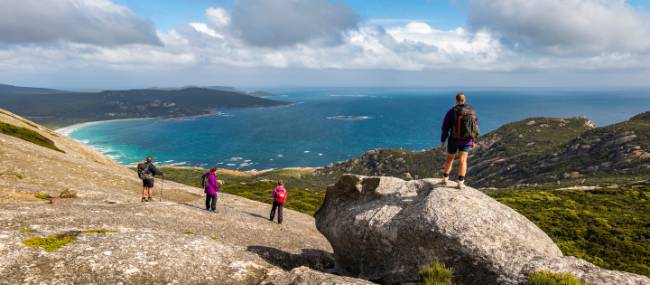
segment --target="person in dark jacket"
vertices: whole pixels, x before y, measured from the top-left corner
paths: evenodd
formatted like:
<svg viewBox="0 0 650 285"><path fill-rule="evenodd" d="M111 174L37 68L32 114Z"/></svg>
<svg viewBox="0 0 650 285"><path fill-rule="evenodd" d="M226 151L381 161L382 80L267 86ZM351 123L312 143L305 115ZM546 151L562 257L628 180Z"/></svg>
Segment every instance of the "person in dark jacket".
<svg viewBox="0 0 650 285"><path fill-rule="evenodd" d="M145 162L138 164L138 176L142 179L143 185L143 192L141 202L149 202L153 201L152 196L153 189L154 185L154 176L162 176L163 174L154 164L154 159L150 156L148 156Z"/></svg>
<svg viewBox="0 0 650 285"><path fill-rule="evenodd" d="M449 177L456 154L459 154L458 182L457 187L462 190L465 186L465 177L467 170L467 160L469 152L473 149L478 135L478 120L474 111L470 106L466 104L466 98L463 92L456 95L455 106L448 111L445 116L442 127L440 151L447 151L447 157L444 166L443 178L441 184L446 185ZM466 123L460 115L464 115L470 119L470 123ZM470 133L467 133L465 126L471 123ZM445 141L447 144L445 148Z"/></svg>
<svg viewBox="0 0 650 285"><path fill-rule="evenodd" d="M282 224L283 220L283 206L286 201L287 195L287 191L284 186L284 182L281 180L277 182L277 187L273 190L272 195L273 202L272 209L270 215L270 221L273 221L275 216L276 210L277 208L278 220L278 224Z"/></svg>

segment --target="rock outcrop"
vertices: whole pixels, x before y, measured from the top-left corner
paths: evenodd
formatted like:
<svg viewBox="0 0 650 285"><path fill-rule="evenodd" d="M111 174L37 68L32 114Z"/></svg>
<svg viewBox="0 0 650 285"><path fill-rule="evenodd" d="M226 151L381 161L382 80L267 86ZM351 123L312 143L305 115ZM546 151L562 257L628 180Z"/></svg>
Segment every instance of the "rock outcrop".
<svg viewBox="0 0 650 285"><path fill-rule="evenodd" d="M329 187L322 208L315 214L317 229L325 235L333 247L337 270L341 273L387 284L395 284L418 281L418 270L437 259L453 269L454 280L462 284L519 284L525 281L528 273L538 270L559 271L567 270L582 279L601 284L649 284L650 279L635 274L603 270L592 265L585 261L564 257L553 241L534 224L513 210L482 193L469 187L462 191L437 184L440 180L430 179L407 181L390 177L370 177L345 175L334 185ZM563 264L554 268L553 264Z"/></svg>

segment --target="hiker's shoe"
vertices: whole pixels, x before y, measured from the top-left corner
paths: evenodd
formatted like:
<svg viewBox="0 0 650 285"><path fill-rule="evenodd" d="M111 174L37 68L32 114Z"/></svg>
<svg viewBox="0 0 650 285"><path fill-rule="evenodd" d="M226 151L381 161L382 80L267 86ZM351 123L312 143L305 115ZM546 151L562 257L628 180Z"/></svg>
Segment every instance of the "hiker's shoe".
<svg viewBox="0 0 650 285"><path fill-rule="evenodd" d="M443 178L438 184L442 185L446 185L448 184L448 180L447 178Z"/></svg>
<svg viewBox="0 0 650 285"><path fill-rule="evenodd" d="M457 187L460 190L464 190L465 188L465 186L464 181L459 181Z"/></svg>
<svg viewBox="0 0 650 285"><path fill-rule="evenodd" d="M146 197L142 197L141 200L141 202L147 202L147 201Z"/></svg>
<svg viewBox="0 0 650 285"><path fill-rule="evenodd" d="M147 200L147 202L153 202L153 198L152 197L148 197Z"/></svg>

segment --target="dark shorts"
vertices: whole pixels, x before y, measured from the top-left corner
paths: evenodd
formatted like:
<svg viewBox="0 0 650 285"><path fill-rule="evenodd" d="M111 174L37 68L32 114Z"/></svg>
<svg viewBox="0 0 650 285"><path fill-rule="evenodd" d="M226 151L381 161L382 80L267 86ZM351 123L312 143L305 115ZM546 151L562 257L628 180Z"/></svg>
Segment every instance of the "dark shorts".
<svg viewBox="0 0 650 285"><path fill-rule="evenodd" d="M141 180L143 181L143 187L153 188L154 186L154 179L145 179Z"/></svg>
<svg viewBox="0 0 650 285"><path fill-rule="evenodd" d="M469 152L472 150L473 146L472 144L460 144L460 145L453 143L449 143L447 146L447 150L449 154L455 154L459 151L464 152Z"/></svg>

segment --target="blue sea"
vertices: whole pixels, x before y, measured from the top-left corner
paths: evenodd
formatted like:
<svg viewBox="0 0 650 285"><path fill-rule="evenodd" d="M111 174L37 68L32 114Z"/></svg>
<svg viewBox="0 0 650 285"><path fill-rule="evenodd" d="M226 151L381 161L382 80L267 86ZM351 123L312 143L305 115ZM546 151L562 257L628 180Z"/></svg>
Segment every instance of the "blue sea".
<svg viewBox="0 0 650 285"><path fill-rule="evenodd" d="M454 104L454 95L460 90L466 93L469 103L477 110L482 133L489 132L508 122L536 116L568 117L585 116L601 126L622 121L636 114L650 109L650 90L626 89L586 90L565 90L546 88L457 89L453 88L268 88L263 89L280 95L273 99L293 102L290 106L267 108L215 110L223 114L179 119L144 119L100 122L73 129L68 135L102 152L123 164L135 163L150 154L161 164L209 167L213 166L241 170L307 166L315 167L349 159L375 148L402 148L410 150L427 150L439 144L441 122L445 112Z"/></svg>

